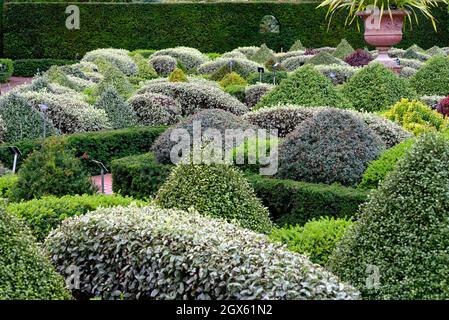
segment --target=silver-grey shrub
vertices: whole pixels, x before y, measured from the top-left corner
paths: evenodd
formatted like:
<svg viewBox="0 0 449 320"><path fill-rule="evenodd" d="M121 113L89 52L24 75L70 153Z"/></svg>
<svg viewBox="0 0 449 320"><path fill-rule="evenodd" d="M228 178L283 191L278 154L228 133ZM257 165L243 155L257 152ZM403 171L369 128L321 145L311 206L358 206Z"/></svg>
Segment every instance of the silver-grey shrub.
<svg viewBox="0 0 449 320"><path fill-rule="evenodd" d="M257 62L246 59L238 58L218 58L214 60L204 63L198 67L197 72L200 74L213 74L224 66L228 65L232 61L234 64L235 68L238 68L239 72L243 72L245 77L252 73L257 72L259 67L264 67Z"/></svg>
<svg viewBox="0 0 449 320"><path fill-rule="evenodd" d="M263 83L256 83L258 84L251 85L245 88L245 104L251 109L260 101L261 97L267 93L274 88L274 85Z"/></svg>
<svg viewBox="0 0 449 320"><path fill-rule="evenodd" d="M365 124L362 119L348 111L332 108L319 112L314 116L304 121L282 141L279 147L279 167L277 176L284 179L302 180L308 182L329 184L338 183L348 186L355 185L361 178L369 162L377 158L383 148L383 144L378 135Z"/></svg>
<svg viewBox="0 0 449 320"><path fill-rule="evenodd" d="M103 58L112 64L127 76L135 75L137 72L137 66L129 55L128 56L129 51L122 49L116 49L109 48L105 49L97 49L86 53L80 62L94 62L99 58Z"/></svg>
<svg viewBox="0 0 449 320"><path fill-rule="evenodd" d="M425 62L423 62L419 60L413 59L402 58L398 60L400 61L400 64L401 66L408 67L415 69L418 69L422 67L424 63Z"/></svg>
<svg viewBox="0 0 449 320"><path fill-rule="evenodd" d="M358 68L350 66L346 66L340 65L333 64L329 65L316 65L315 68L331 80L333 84L341 84L345 82L351 78L355 73L358 69Z"/></svg>
<svg viewBox="0 0 449 320"><path fill-rule="evenodd" d="M437 109L436 108L438 104L442 99L446 98L446 96L431 95L433 96L422 96L418 99L422 102L429 106L433 109Z"/></svg>
<svg viewBox="0 0 449 320"><path fill-rule="evenodd" d="M166 55L160 55L153 57L148 61L157 73L165 76L169 74L177 67L177 63L176 59L170 56Z"/></svg>
<svg viewBox="0 0 449 320"><path fill-rule="evenodd" d="M282 67L287 71L292 72L294 71L303 65L313 57L312 55L298 55L285 59L282 63Z"/></svg>
<svg viewBox="0 0 449 320"><path fill-rule="evenodd" d="M173 82L152 82L139 90L137 94L148 93L156 93L165 95L171 97L180 103L183 117L184 116L192 114L202 109L222 109L238 115L244 114L248 109L246 106L234 97L219 88L199 83Z"/></svg>
<svg viewBox="0 0 449 320"><path fill-rule="evenodd" d="M305 256L287 251L282 245L273 243L264 235L258 234L218 219L209 218L193 212L159 209L152 207L137 208L133 207L123 208L118 207L98 210L85 215L69 218L46 239L45 245L58 271L64 274L69 266L80 267L80 282L79 295L85 298L97 296L106 299L173 299L194 300L213 299L219 300L236 299L359 299L359 293L322 268L313 264Z"/></svg>
<svg viewBox="0 0 449 320"><path fill-rule="evenodd" d="M200 65L208 61L210 59L205 55L198 50L194 48L186 47L176 47L174 48L162 49L152 54L151 58L159 56L170 56L174 58L182 64L187 70L191 71L195 69Z"/></svg>
<svg viewBox="0 0 449 320"><path fill-rule="evenodd" d="M128 101L129 105L136 115L138 120L139 124L151 126L160 125L171 125L180 121L181 117L181 111L180 104L169 96L153 93L145 93L143 94L138 94L132 97Z"/></svg>
<svg viewBox="0 0 449 320"><path fill-rule="evenodd" d="M418 70L410 67L403 67L400 72L399 75L400 77L407 78L411 78L416 74Z"/></svg>
<svg viewBox="0 0 449 320"><path fill-rule="evenodd" d="M203 132L209 129L214 129L220 132L223 146L225 143L225 130L230 129L240 129L244 130L254 128L254 127L244 120L234 114L218 109L209 109L200 111L190 116L181 122L165 131L164 133L159 136L152 146L152 150L156 158L159 163L168 164L172 163L170 156L171 151L178 141L171 141L171 135L174 130L185 129L189 133L190 139L190 147L193 147L193 127L195 123L201 124L201 131ZM187 156L183 154L177 154L181 157ZM206 142L204 136L202 143Z"/></svg>

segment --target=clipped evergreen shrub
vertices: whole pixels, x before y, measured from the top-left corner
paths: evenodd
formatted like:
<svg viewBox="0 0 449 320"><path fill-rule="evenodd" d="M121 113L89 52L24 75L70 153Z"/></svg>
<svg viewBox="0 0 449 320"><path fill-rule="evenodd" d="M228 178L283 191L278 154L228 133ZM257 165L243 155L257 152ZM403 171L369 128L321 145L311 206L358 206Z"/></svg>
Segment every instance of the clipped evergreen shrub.
<svg viewBox="0 0 449 320"><path fill-rule="evenodd" d="M316 263L322 265L326 265L329 257L338 242L343 236L345 232L352 224L351 220L343 219L337 219L326 217L321 217L321 218L307 222L304 226L299 226L299 225L273 229L270 237L272 240L284 243L290 251L291 251L307 255L313 263Z"/></svg>
<svg viewBox="0 0 449 320"><path fill-rule="evenodd" d="M346 65L343 61L327 52L324 51L317 54L311 58L306 61L305 64L322 65L330 65L334 64L339 65Z"/></svg>
<svg viewBox="0 0 449 320"><path fill-rule="evenodd" d="M279 178L299 180L310 182L331 184L336 182L349 186L354 185L359 181L369 162L377 158L383 148L383 144L379 137L365 124L361 118L348 111L330 108L319 112L314 116L302 122L297 129L288 135L279 147L279 169L277 174Z"/></svg>
<svg viewBox="0 0 449 320"><path fill-rule="evenodd" d="M299 39L297 40L296 40L290 48L289 51L295 51L304 50L306 49L303 45Z"/></svg>
<svg viewBox="0 0 449 320"><path fill-rule="evenodd" d="M0 300L53 300L70 299L71 295L65 288L65 283L63 278L56 271L43 251L38 245L28 229L24 226L22 222L11 214L5 213L3 207L0 211Z"/></svg>
<svg viewBox="0 0 449 320"><path fill-rule="evenodd" d="M118 93L113 87L109 87L104 90L97 100L94 106L95 108L104 110L111 124L113 129L117 129L126 128L137 124L137 120L136 115L134 111L124 99Z"/></svg>
<svg viewBox="0 0 449 320"><path fill-rule="evenodd" d="M58 226L65 219L72 216L85 214L89 211L93 211L100 207L125 206L132 204L143 206L144 202L135 200L129 197L124 197L117 195L84 195L68 195L59 198L54 196L47 196L40 199L34 199L29 201L9 204L6 209L7 213L14 215L25 221L38 241L43 241L50 231Z"/></svg>
<svg viewBox="0 0 449 320"><path fill-rule="evenodd" d="M185 74L181 69L177 68L175 68L170 74L168 78L169 81L172 82L188 82L187 76Z"/></svg>
<svg viewBox="0 0 449 320"><path fill-rule="evenodd" d="M354 49L353 48L346 39L342 39L336 48L333 54L333 56L339 59L343 60L352 53L354 52Z"/></svg>
<svg viewBox="0 0 449 320"><path fill-rule="evenodd" d="M152 93L146 93L142 94L138 94L130 98L128 102L131 108L135 113L139 124L148 126L169 125L176 123L181 119L181 109L179 103L170 97L162 94Z"/></svg>
<svg viewBox="0 0 449 320"><path fill-rule="evenodd" d="M70 265L83 265L78 295L85 298L96 296L103 299L168 299L190 300L291 299L359 299L359 294L350 286L342 283L331 274L299 254L289 252L280 245L271 243L267 237L217 219L212 219L197 213L145 207L141 208L117 208L101 209L82 217L74 217L64 221L63 225L50 235L45 244L53 258L53 262L59 271L63 271ZM119 246L119 239L126 239L127 243ZM125 265L129 266L126 272L121 271Z"/></svg>
<svg viewBox="0 0 449 320"><path fill-rule="evenodd" d="M177 60L174 58L170 56L166 55L159 55L157 56L151 57L150 61L149 61L151 65L157 73L163 76L167 76L168 75L176 69L177 65Z"/></svg>
<svg viewBox="0 0 449 320"><path fill-rule="evenodd" d="M329 79L328 79L312 66L310 64L299 69L274 89L264 96L256 106L256 108L281 104L294 104L306 106L330 106L340 108L348 108L350 105L339 92L336 91Z"/></svg>
<svg viewBox="0 0 449 320"><path fill-rule="evenodd" d="M220 84L221 87L225 88L229 86L233 86L237 85L242 86L246 86L247 83L246 82L238 73L233 72L228 74L227 74L221 79Z"/></svg>
<svg viewBox="0 0 449 320"><path fill-rule="evenodd" d="M270 84L260 83L259 83L245 87L245 96L244 101L250 110L251 109L259 102L262 97L274 88L274 86Z"/></svg>
<svg viewBox="0 0 449 320"><path fill-rule="evenodd" d="M360 289L365 299L447 299L449 295L449 288L446 283L449 276L447 250L449 246L448 229L449 196L448 192L449 170L447 164L449 153L449 140L441 135L434 133L422 135L411 149L398 163L394 171L389 174L377 190L371 193L370 199L361 209L359 219L343 238L330 258L329 266L333 272ZM367 287L367 275L378 275L378 281L373 281Z"/></svg>
<svg viewBox="0 0 449 320"><path fill-rule="evenodd" d="M376 189L385 178L395 167L398 161L403 158L406 153L412 147L416 140L412 138L406 140L399 144L383 152L379 157L379 158L371 162L368 166L362 177L362 181L358 184L357 188L367 190Z"/></svg>
<svg viewBox="0 0 449 320"><path fill-rule="evenodd" d="M66 150L64 146L64 142L55 138L51 138L46 141L40 150L36 150L28 156L22 165L18 173L18 179L16 187L12 190L13 198L18 200L22 199L27 200L34 198L40 198L47 195L53 195L57 196L81 194L93 194L96 190L90 180L90 176L86 170L82 167L80 159L74 157L72 153Z"/></svg>
<svg viewBox="0 0 449 320"><path fill-rule="evenodd" d="M257 62L261 64L265 64L268 61L275 58L274 54L272 50L268 48L266 44L262 44L262 45L254 54L250 56L250 59Z"/></svg>
<svg viewBox="0 0 449 320"><path fill-rule="evenodd" d="M416 100L410 101L406 99L402 99L391 107L388 111L383 114L386 118L398 123L405 129L416 135L418 135L424 132L433 131L442 131L449 127L449 123L441 114L427 106L421 102Z"/></svg>
<svg viewBox="0 0 449 320"><path fill-rule="evenodd" d="M199 213L209 216L221 218L225 219L230 222L235 222L243 227L259 232L266 233L270 231L272 225L270 220L268 211L255 196L254 191L241 172L232 166L215 164L207 165L183 164L177 166L171 173L169 177L159 190L155 199L155 203L165 208L174 208L184 210L194 207Z"/></svg>
<svg viewBox="0 0 449 320"><path fill-rule="evenodd" d="M411 84L417 92L421 95L444 95L444 96L449 94L449 80L447 76L449 73L449 59L447 56L443 56L437 55L428 60L418 71L415 76L410 79Z"/></svg>
<svg viewBox="0 0 449 320"><path fill-rule="evenodd" d="M132 58L137 66L137 76L142 79L145 80L149 80L155 78L157 78L157 73L147 59L142 56L142 55L138 53L132 56Z"/></svg>
<svg viewBox="0 0 449 320"><path fill-rule="evenodd" d="M120 70L110 63L109 63L104 59L99 58L95 61L104 77L94 88L93 93L94 96L98 96L102 94L108 87L112 86L116 89L119 94L125 98L129 97L134 90L133 86L125 75Z"/></svg>
<svg viewBox="0 0 449 320"><path fill-rule="evenodd" d="M398 77L390 70L378 63L373 63L357 72L350 80L343 85L342 92L346 98L350 101L356 110L372 112L384 110L398 101L402 98L415 98L417 93L411 88L406 80Z"/></svg>

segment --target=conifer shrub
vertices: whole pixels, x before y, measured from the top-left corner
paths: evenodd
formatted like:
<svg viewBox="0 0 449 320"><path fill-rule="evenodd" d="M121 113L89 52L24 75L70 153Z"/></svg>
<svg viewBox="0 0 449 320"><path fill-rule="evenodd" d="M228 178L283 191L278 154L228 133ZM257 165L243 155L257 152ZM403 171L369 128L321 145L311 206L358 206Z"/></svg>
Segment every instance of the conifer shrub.
<svg viewBox="0 0 449 320"><path fill-rule="evenodd" d="M104 110L111 124L113 129L118 129L125 128L136 125L137 123L136 115L134 111L124 99L118 93L113 87L109 87L104 90L97 100L94 106L95 108Z"/></svg>
<svg viewBox="0 0 449 320"><path fill-rule="evenodd" d="M187 76L185 74L181 69L177 68L175 68L170 74L168 78L169 81L172 82L188 82Z"/></svg>
<svg viewBox="0 0 449 320"><path fill-rule="evenodd" d="M444 96L449 94L449 79L447 76L449 73L449 59L447 56L443 56L437 55L428 60L418 71L415 76L410 79L411 84L418 94L423 95L444 95Z"/></svg>
<svg viewBox="0 0 449 320"><path fill-rule="evenodd" d="M342 39L341 41L336 48L333 54L333 56L339 59L343 60L352 53L354 52L354 49L353 48L346 39Z"/></svg>

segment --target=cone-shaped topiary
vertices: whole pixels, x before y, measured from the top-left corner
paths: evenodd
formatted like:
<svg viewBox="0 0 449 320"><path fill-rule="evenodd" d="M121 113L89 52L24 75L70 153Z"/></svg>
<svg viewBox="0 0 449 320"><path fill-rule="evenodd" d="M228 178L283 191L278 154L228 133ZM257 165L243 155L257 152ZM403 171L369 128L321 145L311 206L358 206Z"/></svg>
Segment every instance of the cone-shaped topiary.
<svg viewBox="0 0 449 320"><path fill-rule="evenodd" d="M114 129L126 128L137 124L137 119L134 111L129 105L118 93L113 87L108 87L103 92L97 100L94 106L98 109L104 109Z"/></svg>
<svg viewBox="0 0 449 320"><path fill-rule="evenodd" d="M345 63L341 60L335 57L329 53L324 51L322 51L307 61L306 64L323 65L329 65L333 64L340 65L345 65Z"/></svg>
<svg viewBox="0 0 449 320"><path fill-rule="evenodd" d="M419 95L445 95L449 94L449 57L437 55L428 60L418 71L410 80L411 84Z"/></svg>
<svg viewBox="0 0 449 320"><path fill-rule="evenodd" d="M299 39L297 40L296 40L289 50L290 51L301 51L306 49L303 45Z"/></svg>
<svg viewBox="0 0 449 320"><path fill-rule="evenodd" d="M254 191L240 171L234 167L222 164L206 165L183 164L177 166L172 172L166 183L162 186L158 192L155 200L158 205L165 208L190 209L188 208L193 207L202 214L225 219L231 222L235 221L243 227L259 232L265 233L271 231L271 222L269 218L269 212L256 197Z"/></svg>
<svg viewBox="0 0 449 320"><path fill-rule="evenodd" d="M359 181L369 162L377 158L383 148L383 144L379 137L367 126L361 118L349 111L332 108L328 108L301 123L296 130L287 135L285 139L279 146L279 164L278 177L285 179L301 180L316 183L324 183L331 184L336 182L346 185L354 185Z"/></svg>
<svg viewBox="0 0 449 320"><path fill-rule="evenodd" d="M64 280L54 269L50 262L36 242L30 231L15 216L5 213L3 209L0 210L0 300L41 300L70 299L70 294L65 288L65 284Z"/></svg>
<svg viewBox="0 0 449 320"><path fill-rule="evenodd" d="M266 95L262 97L261 101L256 105L256 108L281 104L295 104L305 106L330 106L340 108L347 108L351 106L347 101L340 93L336 91L330 80L311 65L307 65L300 68L296 71L288 78L282 81L282 83Z"/></svg>
<svg viewBox="0 0 449 320"><path fill-rule="evenodd" d="M344 59L351 54L354 50L352 46L350 45L346 39L342 39L338 46L337 46L335 51L333 54L333 56L340 59Z"/></svg>
<svg viewBox="0 0 449 320"><path fill-rule="evenodd" d="M230 64L225 64L216 71L210 76L210 79L216 81L220 81L224 78L223 77L232 72L239 74L241 77L245 78L248 74L248 72L244 70L243 69L239 64L235 64L232 68L228 65Z"/></svg>
<svg viewBox="0 0 449 320"><path fill-rule="evenodd" d="M169 76L168 79L170 82L188 82L187 76L185 74L180 68L174 68L176 69L172 71Z"/></svg>
<svg viewBox="0 0 449 320"><path fill-rule="evenodd" d="M220 82L220 86L224 88L231 86L235 86L236 85L240 86L244 86L248 83L237 73L233 72L224 76Z"/></svg>
<svg viewBox="0 0 449 320"><path fill-rule="evenodd" d="M449 277L449 235L449 169L446 162L449 157L449 139L433 132L420 137L413 147L397 165L395 170L389 175L377 190L372 193L369 201L362 207L358 221L343 238L330 258L329 266L333 272L360 289L364 298L381 299L449 299L449 287L446 282Z"/></svg>
<svg viewBox="0 0 449 320"><path fill-rule="evenodd" d="M275 58L275 56L272 50L267 47L266 44L263 44L260 48L255 54L250 57L250 59L259 63L263 64L269 60Z"/></svg>
<svg viewBox="0 0 449 320"><path fill-rule="evenodd" d="M443 50L437 46L434 46L430 48L426 51L427 54L431 56L440 55L445 55L445 54L444 50Z"/></svg>
<svg viewBox="0 0 449 320"><path fill-rule="evenodd" d="M408 84L407 80L398 77L390 70L378 63L374 63L362 69L353 76L343 85L342 92L357 110L372 112L379 111L387 108L403 98L412 98L416 97L416 93Z"/></svg>
<svg viewBox="0 0 449 320"><path fill-rule="evenodd" d="M93 93L94 96L98 96L102 94L108 87L113 86L121 96L125 97L129 97L134 90L132 85L129 81L127 77L116 67L107 61L103 58L99 58L94 61L96 63L104 77L94 88Z"/></svg>

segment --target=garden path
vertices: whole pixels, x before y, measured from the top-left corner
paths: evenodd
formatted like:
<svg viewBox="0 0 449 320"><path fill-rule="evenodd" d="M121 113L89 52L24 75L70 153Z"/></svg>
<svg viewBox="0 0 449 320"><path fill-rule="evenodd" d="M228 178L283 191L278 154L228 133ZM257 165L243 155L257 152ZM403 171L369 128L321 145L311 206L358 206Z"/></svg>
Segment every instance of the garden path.
<svg viewBox="0 0 449 320"><path fill-rule="evenodd" d="M1 93L2 94L6 93L7 92L20 85L31 82L33 78L31 77L14 77L14 76L10 78L8 83L3 83L0 85Z"/></svg>
<svg viewBox="0 0 449 320"><path fill-rule="evenodd" d="M111 195L112 193L113 195L112 186L112 175L110 174L105 174L104 181L104 188L105 194ZM99 193L101 193L101 175L97 175L99 176L95 176L91 177L93 183L98 187Z"/></svg>

